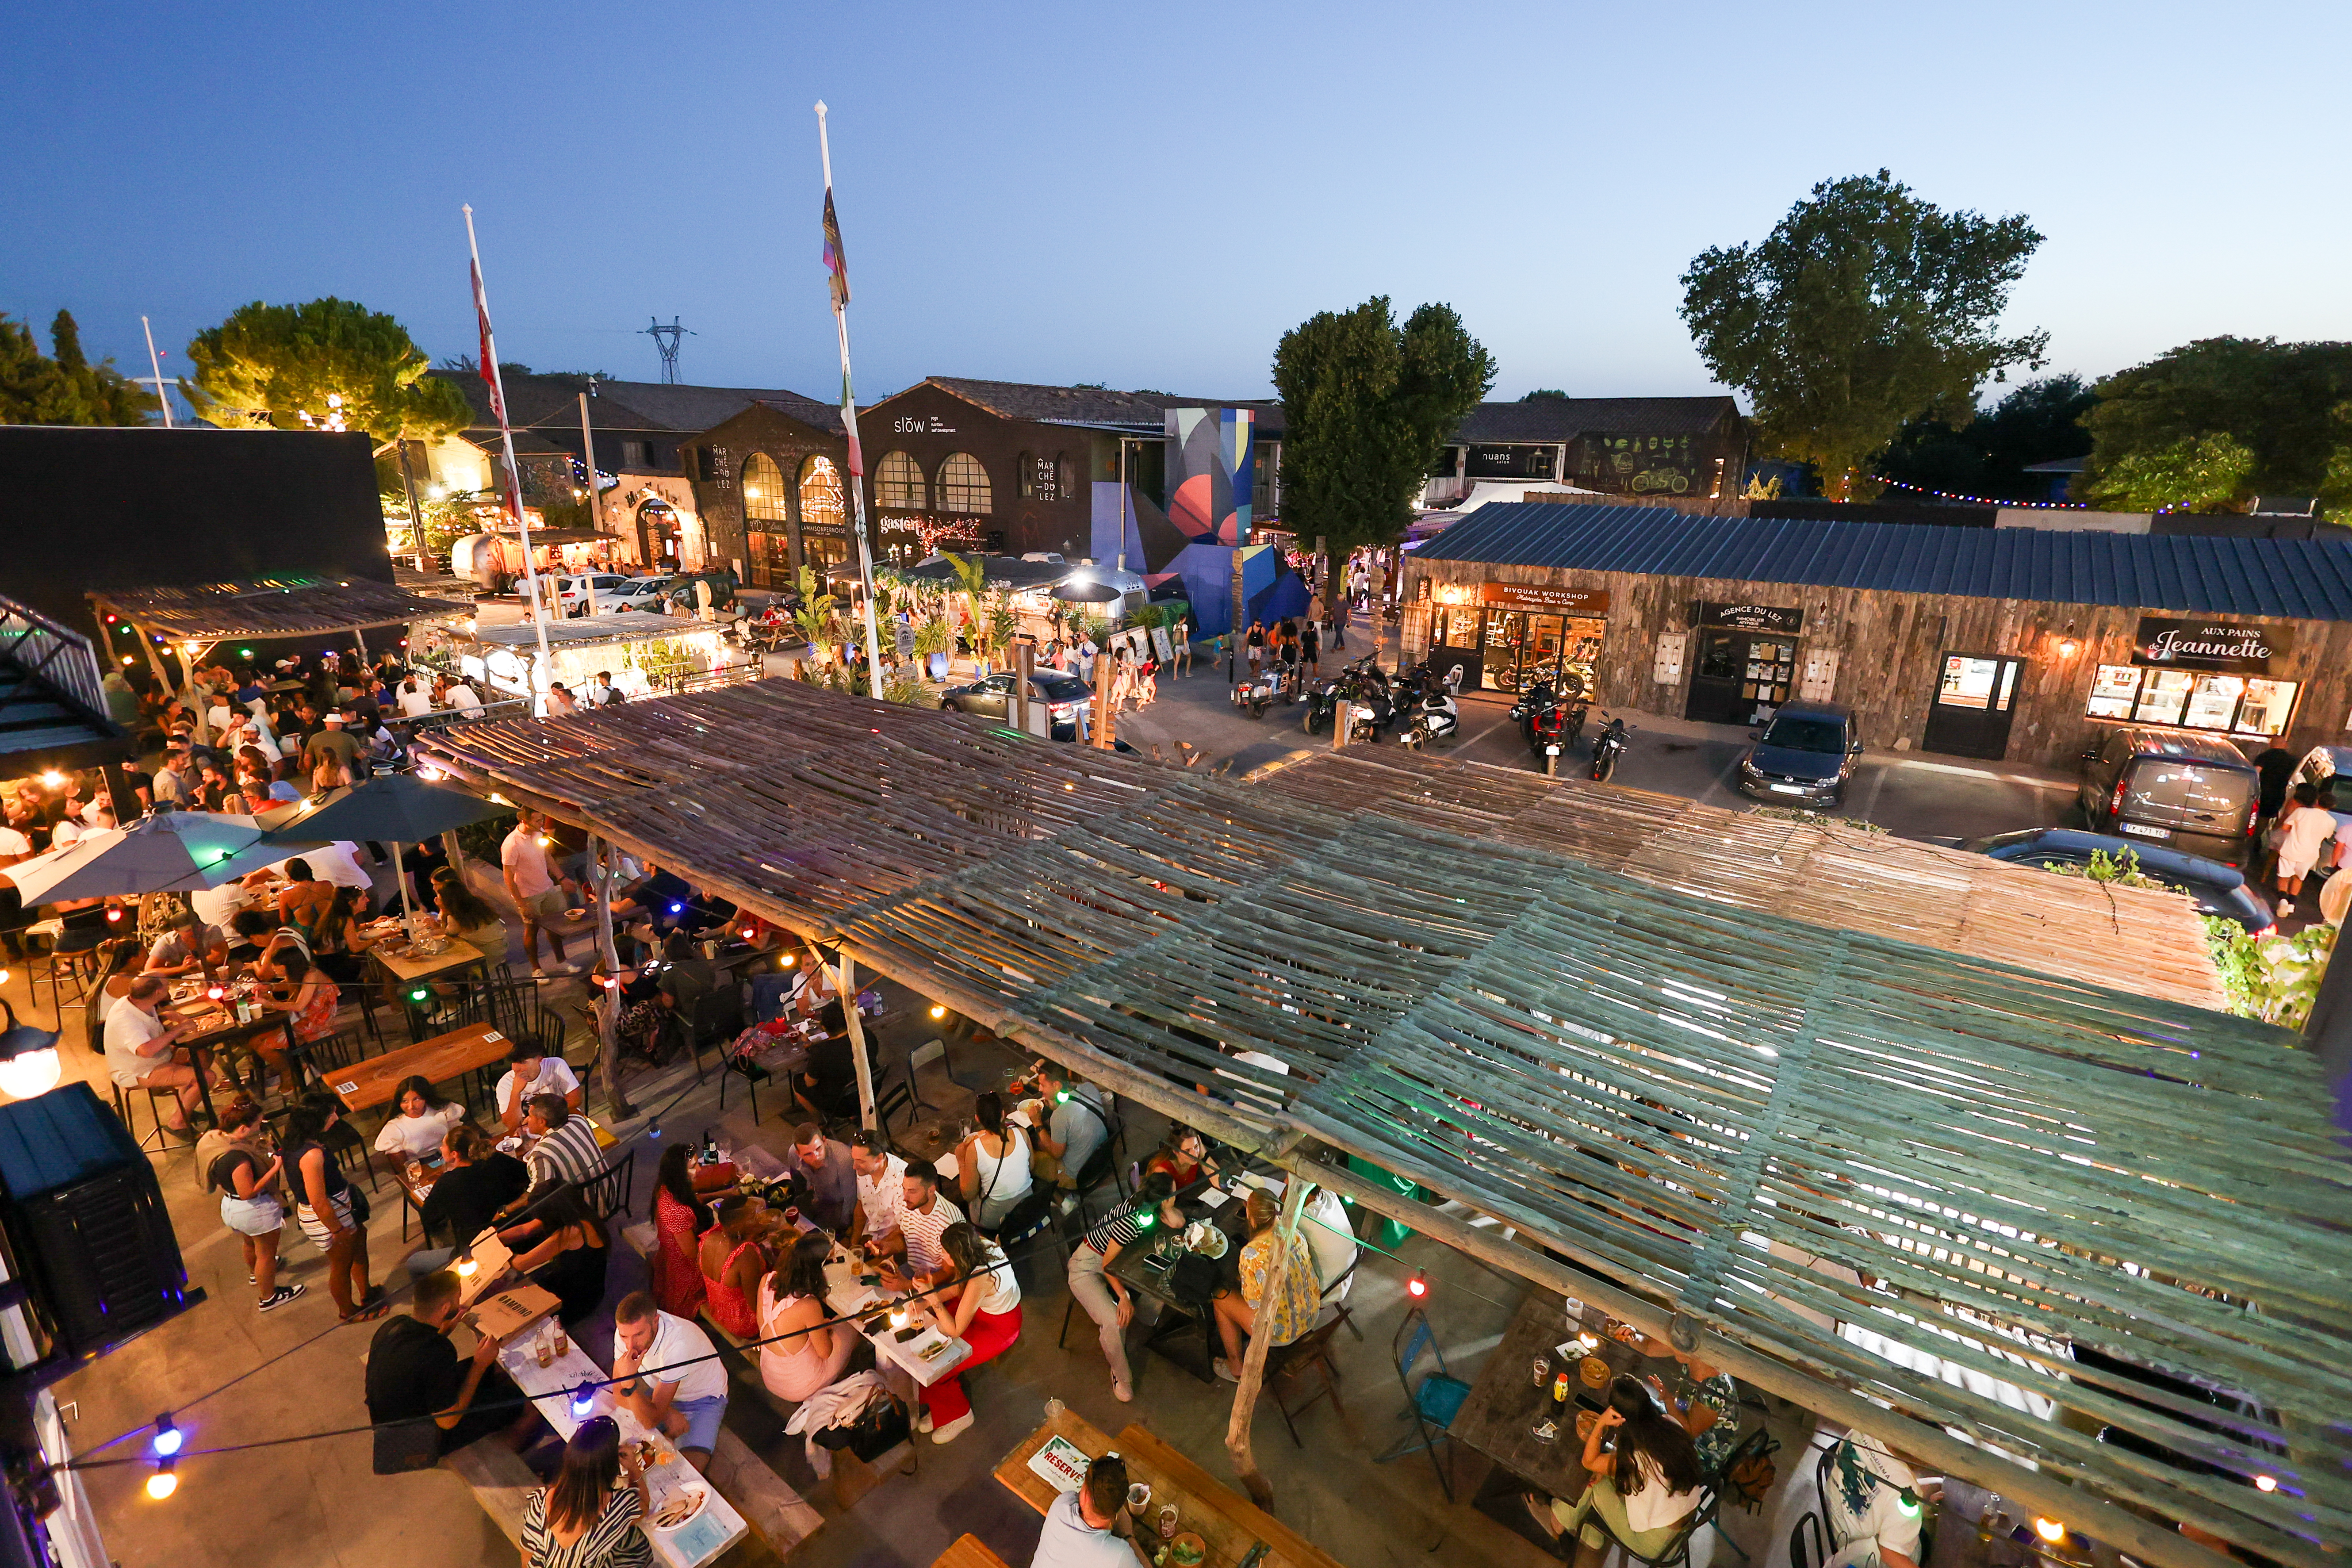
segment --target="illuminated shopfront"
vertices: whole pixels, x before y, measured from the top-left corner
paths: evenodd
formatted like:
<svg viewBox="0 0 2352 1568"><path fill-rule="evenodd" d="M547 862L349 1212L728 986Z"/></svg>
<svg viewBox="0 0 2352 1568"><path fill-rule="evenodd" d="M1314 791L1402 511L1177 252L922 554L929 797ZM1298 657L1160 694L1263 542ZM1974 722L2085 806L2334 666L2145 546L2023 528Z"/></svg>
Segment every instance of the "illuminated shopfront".
<svg viewBox="0 0 2352 1568"><path fill-rule="evenodd" d="M1433 609L1428 661L1440 673L1459 664L1463 689L1514 693L1540 683L1557 689L1591 690L1604 637L1609 597L1607 591L1495 583L1475 585L1447 584Z"/></svg>
<svg viewBox="0 0 2352 1568"><path fill-rule="evenodd" d="M2299 683L2272 678L2274 664L2283 668L2293 648L2294 630L2247 624L2166 617L2141 617L2130 664L2101 664L2095 668L2086 710L2087 717L2206 731L2248 738L2268 738L2285 733L2294 708Z"/></svg>

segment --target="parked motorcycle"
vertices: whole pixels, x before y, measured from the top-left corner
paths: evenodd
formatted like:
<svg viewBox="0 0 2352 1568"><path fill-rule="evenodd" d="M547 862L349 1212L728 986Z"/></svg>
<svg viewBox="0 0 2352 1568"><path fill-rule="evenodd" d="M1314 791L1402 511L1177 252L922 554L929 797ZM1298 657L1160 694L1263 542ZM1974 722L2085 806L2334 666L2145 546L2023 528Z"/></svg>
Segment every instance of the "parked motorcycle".
<svg viewBox="0 0 2352 1568"><path fill-rule="evenodd" d="M1378 742L1381 732L1396 719L1396 710L1383 681L1354 698L1349 710L1350 719L1349 743L1370 743Z"/></svg>
<svg viewBox="0 0 2352 1568"><path fill-rule="evenodd" d="M1613 718L1603 712L1604 728L1595 736L1590 777L1596 782L1609 782L1628 743L1628 735L1632 728L1621 718Z"/></svg>
<svg viewBox="0 0 2352 1568"><path fill-rule="evenodd" d="M1459 717L1457 706L1441 685L1434 689L1414 707L1410 723L1398 738L1400 744L1417 750L1430 742L1453 742L1459 734Z"/></svg>
<svg viewBox="0 0 2352 1568"><path fill-rule="evenodd" d="M1278 693L1278 681L1273 671L1269 669L1244 678L1234 689L1233 699L1235 705L1244 710L1253 720L1261 719Z"/></svg>
<svg viewBox="0 0 2352 1568"><path fill-rule="evenodd" d="M1318 735L1326 732L1333 721L1342 693L1342 682L1337 677L1315 681L1308 685L1303 696L1307 708L1301 723L1307 735Z"/></svg>

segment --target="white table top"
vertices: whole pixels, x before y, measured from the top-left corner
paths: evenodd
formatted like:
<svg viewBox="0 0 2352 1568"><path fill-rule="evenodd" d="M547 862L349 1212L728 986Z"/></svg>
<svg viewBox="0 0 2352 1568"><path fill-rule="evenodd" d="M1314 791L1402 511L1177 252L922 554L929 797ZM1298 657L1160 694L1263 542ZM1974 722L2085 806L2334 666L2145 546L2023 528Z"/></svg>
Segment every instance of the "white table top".
<svg viewBox="0 0 2352 1568"><path fill-rule="evenodd" d="M590 1415L608 1415L617 1423L624 1444L650 1436L667 1461L645 1470L651 1510L642 1527L657 1557L669 1568L696 1568L715 1559L749 1532L748 1523L710 1480L688 1464L666 1436L646 1433L630 1411L620 1405L609 1388L598 1388ZM499 1363L555 1430L568 1439L585 1417L574 1415L570 1394L583 1381L602 1382L608 1373L591 1360L576 1341L542 1370L531 1347L534 1334L501 1349ZM704 1487L710 1494L701 1511L674 1531L655 1527L650 1517L684 1486Z"/></svg>
<svg viewBox="0 0 2352 1568"><path fill-rule="evenodd" d="M856 1323L876 1349L877 1356L927 1388L950 1373L971 1354L968 1344L960 1339L949 1340L928 1323L919 1336L901 1342L885 1318L877 1331L866 1332L858 1315L869 1311L889 1299L886 1292L857 1282L858 1266L838 1248L826 1264L827 1302L838 1316Z"/></svg>

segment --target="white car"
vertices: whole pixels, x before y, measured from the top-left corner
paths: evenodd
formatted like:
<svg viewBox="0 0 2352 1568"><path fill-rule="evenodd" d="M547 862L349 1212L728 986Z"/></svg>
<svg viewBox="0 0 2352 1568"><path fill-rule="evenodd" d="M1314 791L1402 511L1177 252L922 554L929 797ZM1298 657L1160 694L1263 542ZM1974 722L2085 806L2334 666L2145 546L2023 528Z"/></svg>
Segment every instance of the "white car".
<svg viewBox="0 0 2352 1568"><path fill-rule="evenodd" d="M658 612L660 608L659 596L675 580L667 574L623 579L608 595L599 584L599 613L616 613L626 610Z"/></svg>
<svg viewBox="0 0 2352 1568"><path fill-rule="evenodd" d="M598 613L607 613L604 602L632 580L621 574L610 573L562 574L557 578L559 602L565 616L588 615L592 586Z"/></svg>

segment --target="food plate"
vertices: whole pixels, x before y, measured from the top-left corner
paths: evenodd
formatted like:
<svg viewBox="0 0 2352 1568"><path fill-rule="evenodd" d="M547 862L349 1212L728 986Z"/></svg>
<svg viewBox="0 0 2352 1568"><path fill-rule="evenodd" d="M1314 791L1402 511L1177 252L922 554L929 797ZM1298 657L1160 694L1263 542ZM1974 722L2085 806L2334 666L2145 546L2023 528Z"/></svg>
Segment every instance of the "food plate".
<svg viewBox="0 0 2352 1568"><path fill-rule="evenodd" d="M1580 1364L1580 1374L1586 1386L1596 1390L1608 1386L1613 1373L1608 1363L1596 1356L1584 1358Z"/></svg>
<svg viewBox="0 0 2352 1568"><path fill-rule="evenodd" d="M1637 1344L1643 1336L1640 1330L1630 1324L1612 1318L1606 1321L1604 1331L1608 1337L1622 1343Z"/></svg>
<svg viewBox="0 0 2352 1568"><path fill-rule="evenodd" d="M564 912L564 917L569 921L579 921L584 918L588 911L584 907L567 909Z"/></svg>
<svg viewBox="0 0 2352 1568"><path fill-rule="evenodd" d="M666 1501L655 1513L651 1521L656 1529L675 1530L689 1522L702 1510L709 1498L708 1489L700 1487L688 1487Z"/></svg>

